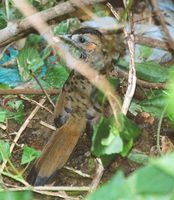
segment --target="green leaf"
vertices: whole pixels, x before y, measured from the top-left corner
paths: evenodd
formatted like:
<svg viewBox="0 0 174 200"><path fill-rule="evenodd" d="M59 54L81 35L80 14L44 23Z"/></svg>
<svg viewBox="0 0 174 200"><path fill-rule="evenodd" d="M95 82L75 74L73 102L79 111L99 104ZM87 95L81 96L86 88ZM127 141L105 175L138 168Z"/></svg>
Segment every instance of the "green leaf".
<svg viewBox="0 0 174 200"><path fill-rule="evenodd" d="M93 11L98 17L102 17L110 15L109 14L108 10L104 5L100 4L94 4L93 7Z"/></svg>
<svg viewBox="0 0 174 200"><path fill-rule="evenodd" d="M162 170L170 176L172 176L174 179L174 172L173 168L171 164L171 160L174 159L174 155L172 154L170 154L166 156L163 156L163 159L160 159L154 162L153 159L151 162L153 165L159 168L161 169L159 170Z"/></svg>
<svg viewBox="0 0 174 200"><path fill-rule="evenodd" d="M4 161L2 160L5 159L9 158L11 154L10 153L10 147L9 143L3 140L0 140L0 161Z"/></svg>
<svg viewBox="0 0 174 200"><path fill-rule="evenodd" d="M0 15L0 29L2 29L6 27L7 25L7 23L3 16Z"/></svg>
<svg viewBox="0 0 174 200"><path fill-rule="evenodd" d="M149 157L145 154L143 152L135 151L137 150L133 150L128 154L127 158L130 159L130 160L140 164L144 164L143 165L148 163Z"/></svg>
<svg viewBox="0 0 174 200"><path fill-rule="evenodd" d="M149 58L152 54L153 52L153 48L147 46L141 45L140 44L139 52L140 50L139 57L144 59L145 59L145 60Z"/></svg>
<svg viewBox="0 0 174 200"><path fill-rule="evenodd" d="M137 193L142 195L146 193L147 194L151 194L156 193L160 194L169 193L173 188L174 190L174 177L172 177L168 175L162 170L159 169L159 168L152 165L150 165L148 166L143 168L139 170L131 177L130 176L130 180L134 182L136 190ZM131 180L132 177L133 180Z"/></svg>
<svg viewBox="0 0 174 200"><path fill-rule="evenodd" d="M14 99L10 101L8 101L7 105L9 106L13 109L17 110L21 107L19 106L23 106L23 101L21 100Z"/></svg>
<svg viewBox="0 0 174 200"><path fill-rule="evenodd" d="M124 176L122 172L120 171L115 175L114 175L112 179L105 184L100 187L96 192L89 195L86 199L87 200L113 200L117 199L121 196L120 193L123 197L123 187L122 187L125 180L124 181ZM117 191L119 192L116 192Z"/></svg>
<svg viewBox="0 0 174 200"><path fill-rule="evenodd" d="M125 116L123 114L122 119L123 117L122 121L123 123L122 127L123 127L121 131L120 130L120 135L123 141L123 149L121 153L122 156L126 156L132 147L133 146L133 142L137 137L140 133L140 130L137 125Z"/></svg>
<svg viewBox="0 0 174 200"><path fill-rule="evenodd" d="M166 106L167 104L167 114L172 121L174 121L174 91L173 93L174 89L174 69L171 69L170 74L170 80L168 84L167 91Z"/></svg>
<svg viewBox="0 0 174 200"><path fill-rule="evenodd" d="M6 192L0 192L0 199L3 200L32 200L32 195L31 191L17 192L12 192L8 191Z"/></svg>
<svg viewBox="0 0 174 200"><path fill-rule="evenodd" d="M43 64L44 64L43 59L42 60L36 48L32 47L31 47L27 45L20 51L17 57L17 60L19 72L21 77L23 81L26 81L32 78L32 75L30 73L30 69L33 72L38 72Z"/></svg>
<svg viewBox="0 0 174 200"><path fill-rule="evenodd" d="M121 149L122 143L122 141L119 145L118 144L119 142L120 140L114 135L113 134L110 130L111 129L111 125L113 122L113 118L107 118L103 117L100 121L98 125L95 127L94 128L93 136L92 141L92 148L91 146L92 151L96 156L100 157L101 155L114 153L119 153ZM118 145L118 148L117 150L117 147L116 145ZM108 142L109 140L109 144Z"/></svg>
<svg viewBox="0 0 174 200"><path fill-rule="evenodd" d="M95 192L86 197L87 200L98 200L102 199L113 200L166 200L172 200L174 196L174 170L173 166L174 158L174 153L173 153L152 161L146 166L132 173L129 177L125 178L121 172L117 172L112 179L103 185Z"/></svg>
<svg viewBox="0 0 174 200"><path fill-rule="evenodd" d="M156 90L155 94L146 94L148 95L148 99L142 100L144 101L133 100L131 103L130 109L129 110L132 114L137 115L137 113L142 112L146 112L157 118L160 118L162 113L164 109L167 104L167 97L166 93L163 92L165 91L158 90L158 93Z"/></svg>
<svg viewBox="0 0 174 200"><path fill-rule="evenodd" d="M164 108L164 107L166 104L166 95L162 93L158 95L156 95L156 96L146 100L141 101L141 104L139 104L143 107L151 106L151 107L155 106L153 107L163 108Z"/></svg>
<svg viewBox="0 0 174 200"><path fill-rule="evenodd" d="M4 123L6 121L7 115L7 111L1 108L0 109L0 123Z"/></svg>
<svg viewBox="0 0 174 200"><path fill-rule="evenodd" d="M38 48L36 47L41 43L43 39L40 35L34 34L30 34L27 38L26 44L25 45L27 46L34 47Z"/></svg>
<svg viewBox="0 0 174 200"><path fill-rule="evenodd" d="M55 35L68 34L66 33L71 32L75 30L80 27L81 24L78 18L69 18L69 19L62 21L55 27L53 31Z"/></svg>
<svg viewBox="0 0 174 200"><path fill-rule="evenodd" d="M66 68L61 65L57 65L53 67L48 70L45 77L44 81L49 84L50 87L53 88L61 88L63 86L69 75L68 70L67 72Z"/></svg>
<svg viewBox="0 0 174 200"><path fill-rule="evenodd" d="M21 165L26 164L30 162L41 155L41 152L39 152L32 148L27 146L24 146L23 150L21 164L23 164Z"/></svg>
<svg viewBox="0 0 174 200"><path fill-rule="evenodd" d="M109 118L107 118L103 117L100 121L98 125L94 127L94 129L92 141L92 145L91 149L94 154L99 157L103 156L104 155L108 155L116 153L120 153L123 155L121 156L126 156L129 151L132 147L134 139L138 136L139 132L139 131L138 127L124 116L121 116L122 120L122 129L119 131L115 126L114 119L113 117Z"/></svg>
<svg viewBox="0 0 174 200"><path fill-rule="evenodd" d="M9 85L1 83L0 84L0 89L10 89Z"/></svg>
<svg viewBox="0 0 174 200"><path fill-rule="evenodd" d="M162 67L160 64L149 62L146 62L142 63L136 63L136 70L138 78L151 82L157 83L162 82L166 82L169 78L169 69L167 68ZM116 63L117 66L123 70L127 71L129 67L129 63L121 59Z"/></svg>
<svg viewBox="0 0 174 200"><path fill-rule="evenodd" d="M7 112L7 116L8 118L12 118L16 122L19 124L23 124L22 123L24 119L24 105L22 100L13 99L9 101L8 102L8 106L12 108L15 111L9 111Z"/></svg>

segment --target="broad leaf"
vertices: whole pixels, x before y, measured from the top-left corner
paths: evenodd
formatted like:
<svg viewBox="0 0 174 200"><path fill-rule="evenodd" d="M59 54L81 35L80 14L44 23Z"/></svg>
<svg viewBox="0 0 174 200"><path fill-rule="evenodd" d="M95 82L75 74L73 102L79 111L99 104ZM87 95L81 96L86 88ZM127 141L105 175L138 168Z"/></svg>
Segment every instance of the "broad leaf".
<svg viewBox="0 0 174 200"><path fill-rule="evenodd" d="M153 52L153 48L147 46L141 45L139 49L140 53L139 52L139 57L144 59L145 60L151 56Z"/></svg>
<svg viewBox="0 0 174 200"><path fill-rule="evenodd" d="M0 15L0 29L2 29L6 27L7 25L7 23L3 16Z"/></svg>
<svg viewBox="0 0 174 200"><path fill-rule="evenodd" d="M3 200L32 200L32 193L30 191L14 192L6 191L8 192L0 192L0 199Z"/></svg>
<svg viewBox="0 0 174 200"><path fill-rule="evenodd" d="M7 102L9 103L7 105L11 108L12 108L12 111L8 111L7 113L7 117L12 119L16 121L17 123L21 124L23 122L24 118L24 105L22 100L13 99Z"/></svg>
<svg viewBox="0 0 174 200"><path fill-rule="evenodd" d="M67 70L61 65L57 65L49 69L47 73L46 74L44 81L52 88L61 88L67 79L69 74Z"/></svg>
<svg viewBox="0 0 174 200"><path fill-rule="evenodd" d="M21 164L26 164L30 162L41 155L41 153L30 147L26 146L24 146L22 156Z"/></svg>
<svg viewBox="0 0 174 200"><path fill-rule="evenodd" d="M89 200L101 200L99 199L116 200L144 200L172 200L174 196L174 170L173 166L174 158L174 153L173 153L161 158L157 159L152 162L150 162L147 166L140 169L132 173L129 177L125 178L119 171L114 175L112 179L103 185L94 193L89 195L86 199Z"/></svg>
<svg viewBox="0 0 174 200"><path fill-rule="evenodd" d="M27 46L25 46L20 52L17 57L18 67L20 75L24 82L32 78L31 74L30 73L30 69L33 72L39 72L41 67L44 63L35 47Z"/></svg>
<svg viewBox="0 0 174 200"><path fill-rule="evenodd" d="M0 140L0 161L3 161L3 159L6 159L10 157L10 147L9 143L3 140Z"/></svg>
<svg viewBox="0 0 174 200"><path fill-rule="evenodd" d="M169 78L169 69L167 68L162 67L160 64L150 62L146 62L144 63L136 63L136 71L138 78L151 82L155 82L157 83L162 82L166 82ZM117 66L123 70L128 70L129 67L129 63L125 61L120 59L116 64Z"/></svg>
<svg viewBox="0 0 174 200"><path fill-rule="evenodd" d="M94 127L94 130L92 142L92 151L95 155L100 157L100 156L113 154L116 153L120 153L124 156L127 155L127 154L132 147L134 139L138 136L139 132L139 130L137 126L132 122L125 117L121 116L122 119L120 120L122 123L122 129L120 130L119 131L117 127L115 127L114 119L113 117L107 118L103 117L100 121L98 125Z"/></svg>
<svg viewBox="0 0 174 200"><path fill-rule="evenodd" d="M167 96L166 101L167 109L167 113L169 117L173 122L174 120L174 69L172 69L170 73L170 80L168 85Z"/></svg>
<svg viewBox="0 0 174 200"><path fill-rule="evenodd" d="M58 24L54 29L54 31L53 29L55 35L57 35L66 34L75 30L79 28L80 26L80 22L78 18L72 18L65 20Z"/></svg>
<svg viewBox="0 0 174 200"><path fill-rule="evenodd" d="M1 108L0 109L0 123L4 123L6 121L7 115L7 111Z"/></svg>

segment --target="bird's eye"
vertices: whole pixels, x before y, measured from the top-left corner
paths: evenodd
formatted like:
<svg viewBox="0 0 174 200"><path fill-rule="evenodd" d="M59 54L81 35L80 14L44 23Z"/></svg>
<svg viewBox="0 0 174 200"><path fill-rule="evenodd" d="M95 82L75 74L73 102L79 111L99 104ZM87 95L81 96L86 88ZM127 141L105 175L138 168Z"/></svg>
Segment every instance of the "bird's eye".
<svg viewBox="0 0 174 200"><path fill-rule="evenodd" d="M86 41L84 37L80 36L79 39L79 41L80 43L84 43Z"/></svg>

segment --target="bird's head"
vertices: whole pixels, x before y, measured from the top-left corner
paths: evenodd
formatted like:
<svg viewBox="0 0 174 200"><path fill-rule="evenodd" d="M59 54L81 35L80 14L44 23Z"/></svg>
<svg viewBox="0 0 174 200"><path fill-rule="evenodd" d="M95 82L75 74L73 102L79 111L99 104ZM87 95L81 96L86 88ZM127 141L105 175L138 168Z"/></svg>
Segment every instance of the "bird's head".
<svg viewBox="0 0 174 200"><path fill-rule="evenodd" d="M69 43L76 48L80 52L80 56L79 57L83 60L91 64L92 67L98 70L102 69L104 66L104 57L103 53L105 40L104 37L101 32L93 28L89 27L86 27L75 30L71 35L63 36L63 38L64 40Z"/></svg>

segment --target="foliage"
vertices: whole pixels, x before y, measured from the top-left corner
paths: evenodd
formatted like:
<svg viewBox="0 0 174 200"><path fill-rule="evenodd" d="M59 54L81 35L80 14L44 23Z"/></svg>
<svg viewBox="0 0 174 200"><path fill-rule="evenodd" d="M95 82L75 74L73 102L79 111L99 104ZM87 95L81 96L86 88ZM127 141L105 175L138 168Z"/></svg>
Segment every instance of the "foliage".
<svg viewBox="0 0 174 200"><path fill-rule="evenodd" d="M166 101L167 96L165 91L160 90L159 89L160 93L155 93L155 95L147 94L147 98L141 101L137 100L133 100L131 103L130 109L129 110L132 114L137 115L137 113L144 112L146 112L153 116L157 118L160 118L161 114L165 107L167 102ZM150 92L153 93L153 91Z"/></svg>
<svg viewBox="0 0 174 200"><path fill-rule="evenodd" d="M139 49L140 53L139 54L140 59L141 57L145 62L146 60L147 59L151 56L153 52L153 48L148 47L143 45L141 45Z"/></svg>
<svg viewBox="0 0 174 200"><path fill-rule="evenodd" d="M2 29L6 27L7 25L7 23L3 16L0 14L0 29Z"/></svg>
<svg viewBox="0 0 174 200"><path fill-rule="evenodd" d="M162 82L166 82L169 78L169 69L167 68L162 67L160 64L153 62L145 62L143 63L136 63L136 71L138 78L139 78L146 81L157 83ZM129 63L122 59L120 59L116 64L118 67L124 70L128 70L129 64Z"/></svg>
<svg viewBox="0 0 174 200"><path fill-rule="evenodd" d="M16 98L11 96L6 96L6 98L3 98L7 100L6 107L9 109L7 109L0 107L0 114L1 112L0 121L1 123L5 123L7 119L12 119L16 122L20 124L23 122L24 118L24 105L22 100L16 100Z"/></svg>
<svg viewBox="0 0 174 200"><path fill-rule="evenodd" d="M46 74L44 81L48 84L49 84L49 87L54 88L61 88L66 80L67 80L69 74L67 70L63 66L59 64L60 65L55 65L54 67L50 68L49 69Z"/></svg>
<svg viewBox="0 0 174 200"><path fill-rule="evenodd" d="M17 59L19 72L23 81L26 81L32 78L32 76L30 72L31 71L35 73L38 73L40 71L41 65L42 67L44 63L39 54L35 47L34 48L30 46L26 45L20 52L18 55Z"/></svg>
<svg viewBox="0 0 174 200"><path fill-rule="evenodd" d="M167 95L168 95L166 99L167 103L167 113L169 117L173 122L174 120L174 69L172 69L170 74L170 78L168 86Z"/></svg>
<svg viewBox="0 0 174 200"><path fill-rule="evenodd" d="M7 113L6 110L5 110L1 108L0 109L0 123L4 123L5 122L7 117Z"/></svg>
<svg viewBox="0 0 174 200"><path fill-rule="evenodd" d="M90 200L98 200L102 199L113 200L115 199L120 200L128 200L132 199L137 200L141 199L142 200L147 200L151 199L160 200L164 199L166 200L170 200L174 198L174 170L173 166L174 158L174 153L173 153L156 160L151 160L148 165L136 171L126 179L121 171L117 172L108 183L101 186L97 191L90 195L85 199Z"/></svg>
<svg viewBox="0 0 174 200"><path fill-rule="evenodd" d="M23 149L22 158L21 163L22 165L25 164L29 163L33 160L41 155L41 153L32 148L25 145Z"/></svg>
<svg viewBox="0 0 174 200"><path fill-rule="evenodd" d="M99 17L108 16L109 14L109 13L105 6L101 4L94 4L93 7L93 12Z"/></svg>
<svg viewBox="0 0 174 200"><path fill-rule="evenodd" d="M98 157L104 156L105 155L109 155L117 153L121 153L122 156L126 156L132 147L134 139L139 135L139 130L137 126L127 118L124 116L120 116L120 122L122 123L121 130L117 129L115 125L115 121L113 117L109 118L107 118L103 117L94 129L92 144L92 152Z"/></svg>
<svg viewBox="0 0 174 200"><path fill-rule="evenodd" d="M4 160L2 159L6 159L10 157L10 147L9 143L4 141L5 140L0 140L0 162Z"/></svg>
<svg viewBox="0 0 174 200"><path fill-rule="evenodd" d="M70 33L79 28L80 26L80 22L78 18L69 18L69 19L61 21L56 27L55 25L54 31L53 29L55 35L58 35Z"/></svg>
<svg viewBox="0 0 174 200"><path fill-rule="evenodd" d="M20 199L25 200L32 200L32 193L29 191L26 191L22 192L0 192L0 199L5 200L22 200Z"/></svg>

